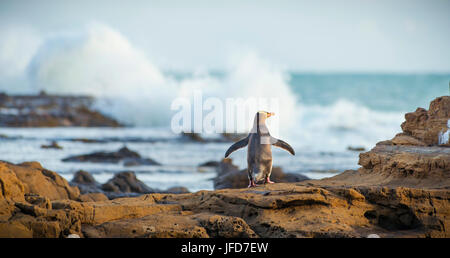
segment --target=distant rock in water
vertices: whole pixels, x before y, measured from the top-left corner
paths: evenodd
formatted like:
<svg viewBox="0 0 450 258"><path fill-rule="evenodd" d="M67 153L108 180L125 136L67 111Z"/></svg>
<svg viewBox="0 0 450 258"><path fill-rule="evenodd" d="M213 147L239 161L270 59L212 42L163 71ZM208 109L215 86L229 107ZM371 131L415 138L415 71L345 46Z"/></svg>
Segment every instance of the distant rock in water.
<svg viewBox="0 0 450 258"><path fill-rule="evenodd" d="M73 178L70 183L71 186L75 186L79 188L81 194L100 193L105 193L101 189L101 184L97 182L94 178L90 173L86 171L81 170L76 172Z"/></svg>
<svg viewBox="0 0 450 258"><path fill-rule="evenodd" d="M125 166L148 165L159 165L161 164L149 158L143 158L136 152L130 150L126 147L124 147L115 152L96 152L89 154L73 156L64 159L61 161L68 162L82 162L105 163L118 163L123 161Z"/></svg>
<svg viewBox="0 0 450 258"><path fill-rule="evenodd" d="M365 148L363 147L357 147L349 146L348 145L347 150L351 151L362 152L360 151L365 151Z"/></svg>
<svg viewBox="0 0 450 258"><path fill-rule="evenodd" d="M58 144L56 141L52 141L52 143L48 145L41 145L41 148L46 149L62 149L64 148L59 145Z"/></svg>
<svg viewBox="0 0 450 258"><path fill-rule="evenodd" d="M200 143L214 143L231 142L235 142L241 139L246 137L248 134L231 133L223 133L217 136L219 136L220 137L208 138L202 137L202 135L198 133L184 132L183 133L182 131L180 139L184 141L188 141Z"/></svg>
<svg viewBox="0 0 450 258"><path fill-rule="evenodd" d="M236 142L246 137L247 137L248 134L240 133L222 133L222 137L226 140L232 142Z"/></svg>
<svg viewBox="0 0 450 258"><path fill-rule="evenodd" d="M135 173L130 171L126 171L115 174L113 178L109 180L104 184L102 186L102 190L109 192L122 193L137 193L141 194L158 192L144 184L143 182L137 179Z"/></svg>
<svg viewBox="0 0 450 258"><path fill-rule="evenodd" d="M216 161L208 161L203 163L197 166L201 167L218 167L220 164L220 162Z"/></svg>
<svg viewBox="0 0 450 258"><path fill-rule="evenodd" d="M8 95L4 93L0 93L0 126L7 127L54 127L69 126L92 127L121 127L122 125L115 120L95 110L91 109L94 99L88 96L74 96L50 95L43 93L36 95Z"/></svg>
<svg viewBox="0 0 450 258"><path fill-rule="evenodd" d="M190 193L190 192L186 187L176 186L174 187L172 187L162 192L166 193L181 194L186 193Z"/></svg>
<svg viewBox="0 0 450 258"><path fill-rule="evenodd" d="M240 170L238 167L233 164L231 159L227 158L222 160L217 168L217 175L214 179L214 189L237 188L246 188L248 185L248 178L247 169ZM271 176L271 180L277 183L296 182L304 181L310 179L304 175L298 174L288 173L284 173L280 167L273 167Z"/></svg>

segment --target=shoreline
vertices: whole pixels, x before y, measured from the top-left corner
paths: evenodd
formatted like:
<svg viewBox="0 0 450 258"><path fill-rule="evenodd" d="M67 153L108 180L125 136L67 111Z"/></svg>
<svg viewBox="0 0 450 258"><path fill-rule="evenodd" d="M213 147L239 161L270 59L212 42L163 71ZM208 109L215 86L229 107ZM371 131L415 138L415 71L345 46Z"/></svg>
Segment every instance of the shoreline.
<svg viewBox="0 0 450 258"><path fill-rule="evenodd" d="M37 162L26 162L19 165L0 161L0 237L67 237L71 235L88 238L119 237L154 237L158 238L177 237L273 238L302 237L323 238L327 237L364 238L374 234L383 237L450 237L450 149L447 143L439 145L437 135L445 129L450 118L450 96L435 99L428 110L421 108L406 114L401 133L397 134L393 139L380 142L369 151L360 153L359 169L346 171L330 178L310 180L281 173L281 178L291 178L294 182L278 183L250 188L242 187L242 171L228 160L206 163L217 167L217 180L229 179L223 188L210 191L204 190L188 193L182 191L178 193L156 192L146 188L133 174L129 173L109 181L100 187L104 191L109 189L120 195L109 199L104 193L81 190L90 184L99 185L86 174L81 174L77 185L68 182L57 173L44 168ZM132 162L150 162L149 157L142 157L133 151L121 149L117 153L93 153L75 158L115 158L111 162L123 159L133 158Z"/></svg>

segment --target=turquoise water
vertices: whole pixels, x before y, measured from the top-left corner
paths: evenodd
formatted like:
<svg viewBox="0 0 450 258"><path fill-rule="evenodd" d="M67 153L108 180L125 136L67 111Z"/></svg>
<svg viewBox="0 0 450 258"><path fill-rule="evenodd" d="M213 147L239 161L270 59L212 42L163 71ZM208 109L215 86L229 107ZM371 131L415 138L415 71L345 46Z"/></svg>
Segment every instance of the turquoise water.
<svg viewBox="0 0 450 258"><path fill-rule="evenodd" d="M295 93L299 94L301 103L308 105L329 105L340 99L345 99L362 106L368 107L373 110L386 111L394 111L409 112L413 111L418 107L423 107L427 109L430 101L439 96L449 95L449 90L450 74L414 75L374 74L312 74L290 73L291 78L289 82Z"/></svg>

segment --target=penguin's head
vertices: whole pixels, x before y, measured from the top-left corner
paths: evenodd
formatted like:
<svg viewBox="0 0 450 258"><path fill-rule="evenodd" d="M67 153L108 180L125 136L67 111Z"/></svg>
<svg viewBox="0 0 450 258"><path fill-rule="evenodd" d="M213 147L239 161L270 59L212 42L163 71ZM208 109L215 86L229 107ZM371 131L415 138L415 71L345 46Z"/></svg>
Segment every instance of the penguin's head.
<svg viewBox="0 0 450 258"><path fill-rule="evenodd" d="M265 121L265 119L275 115L276 114L272 112L262 111L258 111L258 113L259 117L264 119Z"/></svg>

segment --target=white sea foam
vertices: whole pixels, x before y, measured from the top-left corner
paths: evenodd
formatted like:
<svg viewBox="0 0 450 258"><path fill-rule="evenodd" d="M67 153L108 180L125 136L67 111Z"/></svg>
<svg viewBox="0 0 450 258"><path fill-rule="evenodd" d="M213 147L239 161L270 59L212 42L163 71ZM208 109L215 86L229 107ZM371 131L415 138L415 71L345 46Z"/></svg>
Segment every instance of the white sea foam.
<svg viewBox="0 0 450 258"><path fill-rule="evenodd" d="M32 91L32 89L28 83L27 78L25 75L25 71L30 61L35 54L42 41L42 37L31 27L23 25L16 25L4 24L0 26L0 91L6 91L12 93L24 93Z"/></svg>
<svg viewBox="0 0 450 258"><path fill-rule="evenodd" d="M170 110L170 104L176 97L193 97L193 90L201 90L204 98L213 97L219 98L225 103L225 98L278 98L280 105L280 119L284 127L290 126L289 121L296 109L296 99L289 86L286 74L279 68L252 52L247 52L232 59L225 77L220 79L205 73L195 73L192 77L178 81L166 75L146 57L144 53L135 47L119 32L103 24L94 23L88 26L84 32L76 34L65 34L54 36L45 41L34 57L29 67L29 77L35 89L44 90L50 93L71 94L88 94L98 97L97 107L103 111L129 124L140 126L168 125L174 112ZM255 111L264 107L254 107Z"/></svg>
<svg viewBox="0 0 450 258"><path fill-rule="evenodd" d="M168 126L174 111L170 111L170 104L177 97L192 97L194 90L201 90L204 98L215 97L224 100L228 98L247 98L251 97L270 98L274 97L279 99L279 111L273 119L279 119L280 136L300 146L316 146L337 149L345 148L349 145L357 145L369 148L380 140L392 138L399 130L403 117L402 113L395 113L374 111L344 99L336 99L335 103L326 106L316 105L306 105L299 103L289 84L290 78L284 70L251 51L240 53L231 58L224 77L213 76L205 72L194 73L191 77L178 80L166 75L123 35L109 26L97 23L89 24L83 32L57 34L42 40L39 50L25 51L29 53L37 52L25 60L32 59L28 67L28 79L35 92L42 89L50 93L67 94L88 94L97 97L96 108L126 123L138 126ZM255 106L255 110L265 108Z"/></svg>

